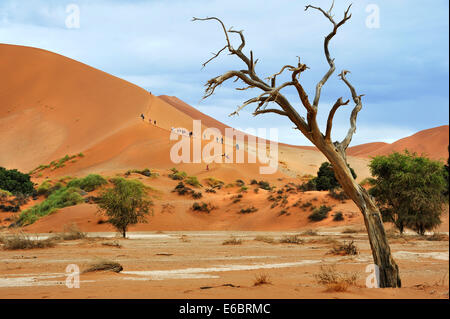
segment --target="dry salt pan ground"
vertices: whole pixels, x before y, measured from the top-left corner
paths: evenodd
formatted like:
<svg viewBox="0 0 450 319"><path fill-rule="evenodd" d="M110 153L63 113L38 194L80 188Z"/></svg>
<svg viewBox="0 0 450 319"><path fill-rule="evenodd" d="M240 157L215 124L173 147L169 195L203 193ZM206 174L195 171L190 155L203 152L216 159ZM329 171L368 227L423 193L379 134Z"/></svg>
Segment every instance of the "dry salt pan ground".
<svg viewBox="0 0 450 319"><path fill-rule="evenodd" d="M319 230L317 235L300 235L303 244L283 244L278 242L282 237L300 233L292 232L210 231L204 232L142 232L130 233L128 239L114 238L115 233L90 233L87 239L62 242L51 248L14 251L0 250L0 298L7 298L448 298L449 241L403 240L392 240L391 246L402 275L403 289L365 289L366 276L365 269L372 261L367 236L363 233L343 234L341 229L328 228ZM329 292L313 278L324 265L335 265L337 272L358 273L357 283L345 292ZM99 272L80 274L80 288L67 289L65 268L70 264L77 264L82 271L91 264L101 260L110 260L120 263L124 269L121 273ZM355 256L338 256L329 254L333 239L341 242L353 240L361 252ZM254 286L255 278L262 274L268 275L270 284ZM222 245L232 237L241 240L241 245ZM273 238L274 244L254 240L258 236ZM52 234L39 234L40 238L44 239Z"/></svg>

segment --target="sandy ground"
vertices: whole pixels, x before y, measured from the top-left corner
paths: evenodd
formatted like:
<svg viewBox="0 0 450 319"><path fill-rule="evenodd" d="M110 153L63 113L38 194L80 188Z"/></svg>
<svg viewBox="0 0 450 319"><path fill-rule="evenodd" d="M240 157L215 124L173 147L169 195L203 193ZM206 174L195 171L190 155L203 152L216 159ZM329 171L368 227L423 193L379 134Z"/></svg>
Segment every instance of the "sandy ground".
<svg viewBox="0 0 450 319"><path fill-rule="evenodd" d="M370 289L365 287L366 275L365 270L372 260L366 234L342 234L343 227L320 228L317 235L311 236L302 235L303 244L266 243L254 240L257 235L269 236L277 240L283 236L300 232L201 231L189 232L132 232L127 239L113 238L115 233L90 233L90 238L59 243L56 247L23 251L0 251L0 298L173 298L177 299L204 298L277 298L283 299L320 298L448 298L449 246L448 241L434 241L412 240L407 242L392 240L391 245L394 256L400 268L403 285L401 289ZM358 273L357 285L349 288L347 292L329 292L313 278L323 265L335 265L338 271ZM77 264L82 271L91 263L103 259L119 262L124 268L121 273L101 272L81 274L80 288L67 289L65 269L70 264ZM355 256L338 256L327 254L332 244L325 242L330 238L349 241L351 236L361 253ZM262 274L268 275L270 284L254 286L255 277ZM242 245L222 245L223 241L233 236L242 239ZM118 243L120 247L105 246L104 243Z"/></svg>

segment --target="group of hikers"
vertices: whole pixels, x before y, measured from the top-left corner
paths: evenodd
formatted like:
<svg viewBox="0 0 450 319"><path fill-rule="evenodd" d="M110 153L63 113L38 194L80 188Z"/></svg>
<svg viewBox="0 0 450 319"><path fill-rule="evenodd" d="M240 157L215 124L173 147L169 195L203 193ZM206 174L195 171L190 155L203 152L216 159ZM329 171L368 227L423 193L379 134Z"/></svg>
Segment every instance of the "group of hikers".
<svg viewBox="0 0 450 319"><path fill-rule="evenodd" d="M141 113L140 117L141 117L143 121L145 121L145 117L144 114ZM156 125L157 123L156 119L155 121L154 119L153 124ZM152 124L152 121L150 117L149 119L149 123Z"/></svg>
<svg viewBox="0 0 450 319"><path fill-rule="evenodd" d="M191 131L188 132L187 130L181 128L177 128L171 127L171 132L174 132L181 135L188 135L191 139L193 136L193 132ZM229 156L223 152L222 157L229 159ZM141 115L140 116L143 121L145 121L145 115L141 113ZM224 140L222 136L220 139L220 143L223 144L224 144ZM236 144L236 150L239 150L239 144ZM219 142L219 138L217 137L216 136L216 140L217 144ZM154 119L153 124L156 125L157 123L156 119L155 121ZM207 165L206 168L207 171L209 171L209 165ZM149 119L149 123L152 124L152 121L150 117ZM206 139L206 137L204 134L204 138Z"/></svg>

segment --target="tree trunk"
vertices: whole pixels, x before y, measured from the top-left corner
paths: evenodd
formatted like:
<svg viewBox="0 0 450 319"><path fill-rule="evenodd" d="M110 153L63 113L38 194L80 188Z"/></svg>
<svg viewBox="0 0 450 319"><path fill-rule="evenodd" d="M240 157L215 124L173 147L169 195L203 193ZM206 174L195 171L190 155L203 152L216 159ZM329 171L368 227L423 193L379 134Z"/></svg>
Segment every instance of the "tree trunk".
<svg viewBox="0 0 450 319"><path fill-rule="evenodd" d="M392 256L380 212L371 197L364 188L357 184L352 175L344 156L332 143L325 143L317 145L331 163L337 179L348 196L353 200L360 210L363 215L365 224L367 230L372 252L374 262L379 268L380 280L379 284L380 288L393 287L401 287L401 282L399 274L399 269Z"/></svg>

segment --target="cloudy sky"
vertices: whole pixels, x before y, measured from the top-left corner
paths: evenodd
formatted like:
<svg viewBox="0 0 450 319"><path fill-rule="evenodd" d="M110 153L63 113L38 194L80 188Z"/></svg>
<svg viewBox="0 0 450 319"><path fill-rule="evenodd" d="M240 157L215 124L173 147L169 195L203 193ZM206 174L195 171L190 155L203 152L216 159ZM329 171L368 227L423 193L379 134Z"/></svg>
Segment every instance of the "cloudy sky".
<svg viewBox="0 0 450 319"><path fill-rule="evenodd" d="M235 91L236 84L231 82L217 90L216 94L202 101L203 85L208 79L232 69L242 69L242 62L235 57L224 54L202 70L201 64L211 57L211 53L223 47L225 42L219 25L211 21L191 22L192 17L218 16L228 26L245 32L247 41L246 52L251 48L258 59L257 71L261 77L266 77L279 71L282 65L296 63L298 57L311 68L301 76L310 97L314 96L314 86L328 68L323 53L323 39L332 26L318 11L304 11L307 0L238 1L164 0L157 1L145 0L0 0L0 42L37 47L59 53L130 81L158 95L174 95L206 113L231 126L243 129L251 127L275 127L279 129L280 141L295 144L309 145L308 141L293 129L288 119L275 115L262 115L253 118L250 110L241 112L237 118L227 116L242 102L259 93L255 91ZM417 0L359 0L351 6L352 19L343 26L330 45L331 54L336 60L337 71L323 89L318 119L323 129L329 109L338 97L350 98L350 93L336 75L343 69L351 70L350 79L360 95L365 93L364 106L358 118L358 129L352 144L379 141L391 142L426 128L448 124L449 83L448 0L435 0L430 3ZM335 119L333 139L341 139L347 131L351 106L339 110ZM334 12L336 20L341 18L349 0L336 0ZM300 112L304 112L294 91L286 90L285 94ZM74 18L73 3L79 8L79 29ZM332 0L313 2L328 9ZM237 47L240 39L234 38Z"/></svg>

